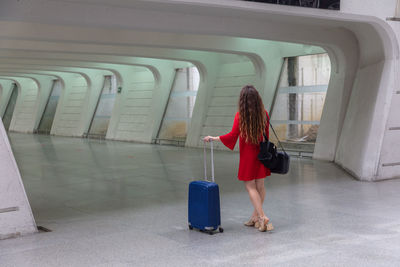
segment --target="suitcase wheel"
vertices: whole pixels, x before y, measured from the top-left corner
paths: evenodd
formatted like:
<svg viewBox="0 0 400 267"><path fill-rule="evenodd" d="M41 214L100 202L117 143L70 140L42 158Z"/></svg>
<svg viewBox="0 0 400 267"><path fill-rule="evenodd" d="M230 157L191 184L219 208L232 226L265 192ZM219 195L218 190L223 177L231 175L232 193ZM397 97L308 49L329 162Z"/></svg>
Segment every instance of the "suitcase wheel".
<svg viewBox="0 0 400 267"><path fill-rule="evenodd" d="M222 233L224 232L224 229L221 227L219 227L219 232Z"/></svg>
<svg viewBox="0 0 400 267"><path fill-rule="evenodd" d="M193 226L189 225L188 226L190 230L193 230Z"/></svg>

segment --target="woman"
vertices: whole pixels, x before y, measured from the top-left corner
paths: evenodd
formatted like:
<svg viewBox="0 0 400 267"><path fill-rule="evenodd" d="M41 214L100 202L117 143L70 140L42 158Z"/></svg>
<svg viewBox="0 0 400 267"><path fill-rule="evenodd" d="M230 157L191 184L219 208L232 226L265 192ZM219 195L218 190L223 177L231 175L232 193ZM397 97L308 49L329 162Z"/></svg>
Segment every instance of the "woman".
<svg viewBox="0 0 400 267"><path fill-rule="evenodd" d="M263 131L269 138L269 127L267 121L268 115L264 107L261 97L253 85L248 85L243 87L240 93L239 104L239 111L236 113L232 129L230 133L218 137L206 136L203 140L208 142L213 141L220 141L232 151L239 137L240 162L239 165L238 179L244 182L247 191L254 207L254 211L249 221L244 224L247 226L254 226L263 232L274 229L268 218L265 214L262 207L265 196L264 177L271 175L271 171L258 160L257 156L260 150L260 143L263 138Z"/></svg>

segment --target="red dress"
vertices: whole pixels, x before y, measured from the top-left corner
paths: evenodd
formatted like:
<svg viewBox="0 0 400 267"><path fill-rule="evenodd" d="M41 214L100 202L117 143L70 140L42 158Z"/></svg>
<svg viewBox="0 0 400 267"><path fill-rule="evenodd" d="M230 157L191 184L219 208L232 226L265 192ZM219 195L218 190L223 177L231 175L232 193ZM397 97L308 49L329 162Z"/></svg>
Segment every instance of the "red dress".
<svg viewBox="0 0 400 267"><path fill-rule="evenodd" d="M238 179L242 181L248 181L256 179L261 179L271 175L270 170L263 165L258 159L257 156L260 151L260 145L256 144L246 143L245 139L240 136L239 123L239 112L237 112L235 116L233 126L231 132L227 134L220 136L221 142L230 149L233 150L239 136L239 144L240 158L238 175ZM269 129L268 124L265 129L268 139L269 137ZM260 136L260 141L262 140L262 136ZM267 112L268 119L269 117Z"/></svg>

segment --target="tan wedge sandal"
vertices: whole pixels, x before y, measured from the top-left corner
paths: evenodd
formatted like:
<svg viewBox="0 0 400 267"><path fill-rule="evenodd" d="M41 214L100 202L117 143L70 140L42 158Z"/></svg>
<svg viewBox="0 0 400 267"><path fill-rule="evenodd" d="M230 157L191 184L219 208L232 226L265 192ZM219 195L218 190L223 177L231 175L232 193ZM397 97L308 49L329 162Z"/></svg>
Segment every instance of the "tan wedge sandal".
<svg viewBox="0 0 400 267"><path fill-rule="evenodd" d="M272 224L269 219L265 216L263 217L259 217L259 225L258 230L262 232L268 231L272 231L274 228Z"/></svg>
<svg viewBox="0 0 400 267"><path fill-rule="evenodd" d="M258 221L256 217L253 217L248 220L250 221L245 222L244 225L250 227L256 226L254 225L259 223L258 222Z"/></svg>

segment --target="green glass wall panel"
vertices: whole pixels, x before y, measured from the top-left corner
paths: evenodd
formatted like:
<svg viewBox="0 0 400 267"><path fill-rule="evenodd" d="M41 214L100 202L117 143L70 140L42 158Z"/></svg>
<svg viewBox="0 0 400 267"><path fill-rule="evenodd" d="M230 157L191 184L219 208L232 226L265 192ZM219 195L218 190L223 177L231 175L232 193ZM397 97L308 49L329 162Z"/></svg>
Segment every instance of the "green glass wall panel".
<svg viewBox="0 0 400 267"><path fill-rule="evenodd" d="M291 144L306 144L314 145L317 135L330 77L331 66L328 54L317 54L315 55L308 55L285 59L271 114L271 121L281 141L287 142L288 149ZM271 139L276 139L271 135ZM300 149L299 145L295 147Z"/></svg>
<svg viewBox="0 0 400 267"><path fill-rule="evenodd" d="M38 132L41 133L49 134L51 130L53 123L58 103L61 93L61 81L57 80L55 80L53 84L52 90L50 95L45 109L38 127Z"/></svg>
<svg viewBox="0 0 400 267"><path fill-rule="evenodd" d="M193 110L199 85L200 78L198 70L194 67L177 69L173 86L165 112L157 139L162 140L169 140L182 142L186 140L187 132L190 125Z"/></svg>
<svg viewBox="0 0 400 267"><path fill-rule="evenodd" d="M90 126L88 136L93 137L104 138L106 135L111 117L117 91L116 80L115 76L105 76L104 84L102 90L101 94L99 98L95 113Z"/></svg>
<svg viewBox="0 0 400 267"><path fill-rule="evenodd" d="M18 93L17 85L15 84L11 85L13 86L12 92L8 103L4 114L2 120L3 120L3 124L6 130L8 131L10 126L13 115L13 114L15 107L17 101Z"/></svg>

